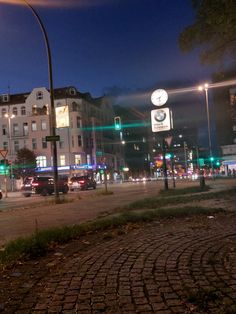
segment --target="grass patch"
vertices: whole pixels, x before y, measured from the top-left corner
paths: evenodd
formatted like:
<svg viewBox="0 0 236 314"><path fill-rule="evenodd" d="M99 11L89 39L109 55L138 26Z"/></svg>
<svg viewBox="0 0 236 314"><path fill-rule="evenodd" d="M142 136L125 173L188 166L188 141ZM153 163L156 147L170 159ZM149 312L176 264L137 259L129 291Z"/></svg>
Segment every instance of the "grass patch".
<svg viewBox="0 0 236 314"><path fill-rule="evenodd" d="M61 228L55 228L36 232L31 236L22 238L9 242L6 246L0 253L0 264L5 265L22 259L35 258L45 255L49 251L55 247L55 245L66 243L71 240L90 232L106 230L122 226L128 223L138 223L149 222L159 218L179 217L200 214L207 214L207 215L222 211L221 209L207 209L200 207L185 207L183 208L178 208L149 210L144 212L124 212L118 215L116 215L86 223L80 225L68 226Z"/></svg>
<svg viewBox="0 0 236 314"><path fill-rule="evenodd" d="M205 186L203 189L199 186L193 186L195 187L191 187L180 189L176 189L160 190L160 193L158 193L162 196L169 196L184 195L188 194L197 193L206 192L210 190L210 188L209 186Z"/></svg>
<svg viewBox="0 0 236 314"><path fill-rule="evenodd" d="M144 198L143 200L139 200L134 202L127 205L122 208L124 210L147 209L159 208L163 207L167 205L177 204L181 204L189 202L205 200L217 198L218 199L227 199L227 198L235 195L236 189L232 189L234 190L229 190L222 192L223 191L217 192L201 193L197 195L192 194L188 196L183 195L167 197L162 197L158 196L150 198ZM171 194L167 194L167 196L173 195ZM171 190L166 192L171 193ZM186 191L186 188L182 190Z"/></svg>
<svg viewBox="0 0 236 314"><path fill-rule="evenodd" d="M113 191L109 191L108 189L108 191L104 190L102 191L100 191L95 194L99 196L104 195L112 195L115 193Z"/></svg>

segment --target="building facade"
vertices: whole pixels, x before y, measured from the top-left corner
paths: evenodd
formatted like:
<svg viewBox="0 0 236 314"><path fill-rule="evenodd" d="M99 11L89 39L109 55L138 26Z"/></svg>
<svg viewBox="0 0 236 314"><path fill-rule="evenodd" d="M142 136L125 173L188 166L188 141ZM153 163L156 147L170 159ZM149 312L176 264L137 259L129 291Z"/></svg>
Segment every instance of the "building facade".
<svg viewBox="0 0 236 314"><path fill-rule="evenodd" d="M60 139L57 143L57 150L58 168L59 174L71 176L75 174L84 174L88 172L98 173L100 169L105 169L112 174L117 169L124 163L121 153L121 145L116 145L117 139L114 130L114 114L113 109L106 97L94 98L88 93L81 93L74 87L66 87L54 89L54 102L56 117L56 133ZM14 164L18 150L25 147L33 151L37 157L37 172L51 173L53 164L51 143L47 137L51 135L50 107L50 93L45 87L41 88L35 88L29 93L9 95L5 94L0 96L0 131L2 136L0 138L0 149L7 152L6 158Z"/></svg>

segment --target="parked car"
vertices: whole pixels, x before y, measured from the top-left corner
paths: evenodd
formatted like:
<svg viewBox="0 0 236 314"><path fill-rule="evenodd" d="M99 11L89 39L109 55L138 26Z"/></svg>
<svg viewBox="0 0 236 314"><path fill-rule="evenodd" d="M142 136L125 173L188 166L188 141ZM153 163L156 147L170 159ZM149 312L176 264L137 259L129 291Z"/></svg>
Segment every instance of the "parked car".
<svg viewBox="0 0 236 314"><path fill-rule="evenodd" d="M33 194L39 194L45 196L48 194L50 195L54 193L54 178L50 176L37 176L35 177L30 177L26 178L21 188L22 193L25 197L29 197ZM58 191L64 193L62 194L67 194L69 189L67 182L63 180L59 179L58 182Z"/></svg>
<svg viewBox="0 0 236 314"><path fill-rule="evenodd" d="M75 189L86 190L90 188L96 189L96 181L92 178L89 176L73 176L75 177L71 177L68 183L70 191L74 191Z"/></svg>

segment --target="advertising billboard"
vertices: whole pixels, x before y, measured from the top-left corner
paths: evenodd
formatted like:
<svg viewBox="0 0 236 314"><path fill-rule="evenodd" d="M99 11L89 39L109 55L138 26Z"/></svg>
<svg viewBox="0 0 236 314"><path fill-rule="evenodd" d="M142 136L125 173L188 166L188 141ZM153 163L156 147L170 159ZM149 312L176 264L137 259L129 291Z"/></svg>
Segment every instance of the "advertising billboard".
<svg viewBox="0 0 236 314"><path fill-rule="evenodd" d="M60 106L55 108L56 114L56 127L58 128L69 127L69 113L68 106Z"/></svg>

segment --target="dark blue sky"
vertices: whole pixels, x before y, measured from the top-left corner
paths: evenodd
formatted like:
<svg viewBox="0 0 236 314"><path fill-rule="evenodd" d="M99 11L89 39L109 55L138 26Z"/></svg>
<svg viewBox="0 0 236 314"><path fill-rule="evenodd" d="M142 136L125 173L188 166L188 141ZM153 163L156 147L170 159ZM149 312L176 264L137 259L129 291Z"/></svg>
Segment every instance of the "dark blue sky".
<svg viewBox="0 0 236 314"><path fill-rule="evenodd" d="M165 82L189 80L197 84L210 78L211 68L200 65L197 52L185 55L180 50L178 46L178 35L194 18L190 0L90 0L94 5L82 8L75 6L68 8L63 7L47 8L35 6L47 30L50 43L53 61L53 69L54 87L62 87L72 85L82 92L90 92L94 97L102 95L109 87L116 86L133 90L164 87ZM29 9L25 6L4 5L0 0L0 37L1 41L0 58L0 93L8 93L8 85L11 93L19 93L29 91L35 87L48 86L48 76L46 52L42 35L39 26ZM86 4L86 0L77 0L76 3L82 2ZM71 0L63 0L69 3ZM29 3L34 4L33 0Z"/></svg>

